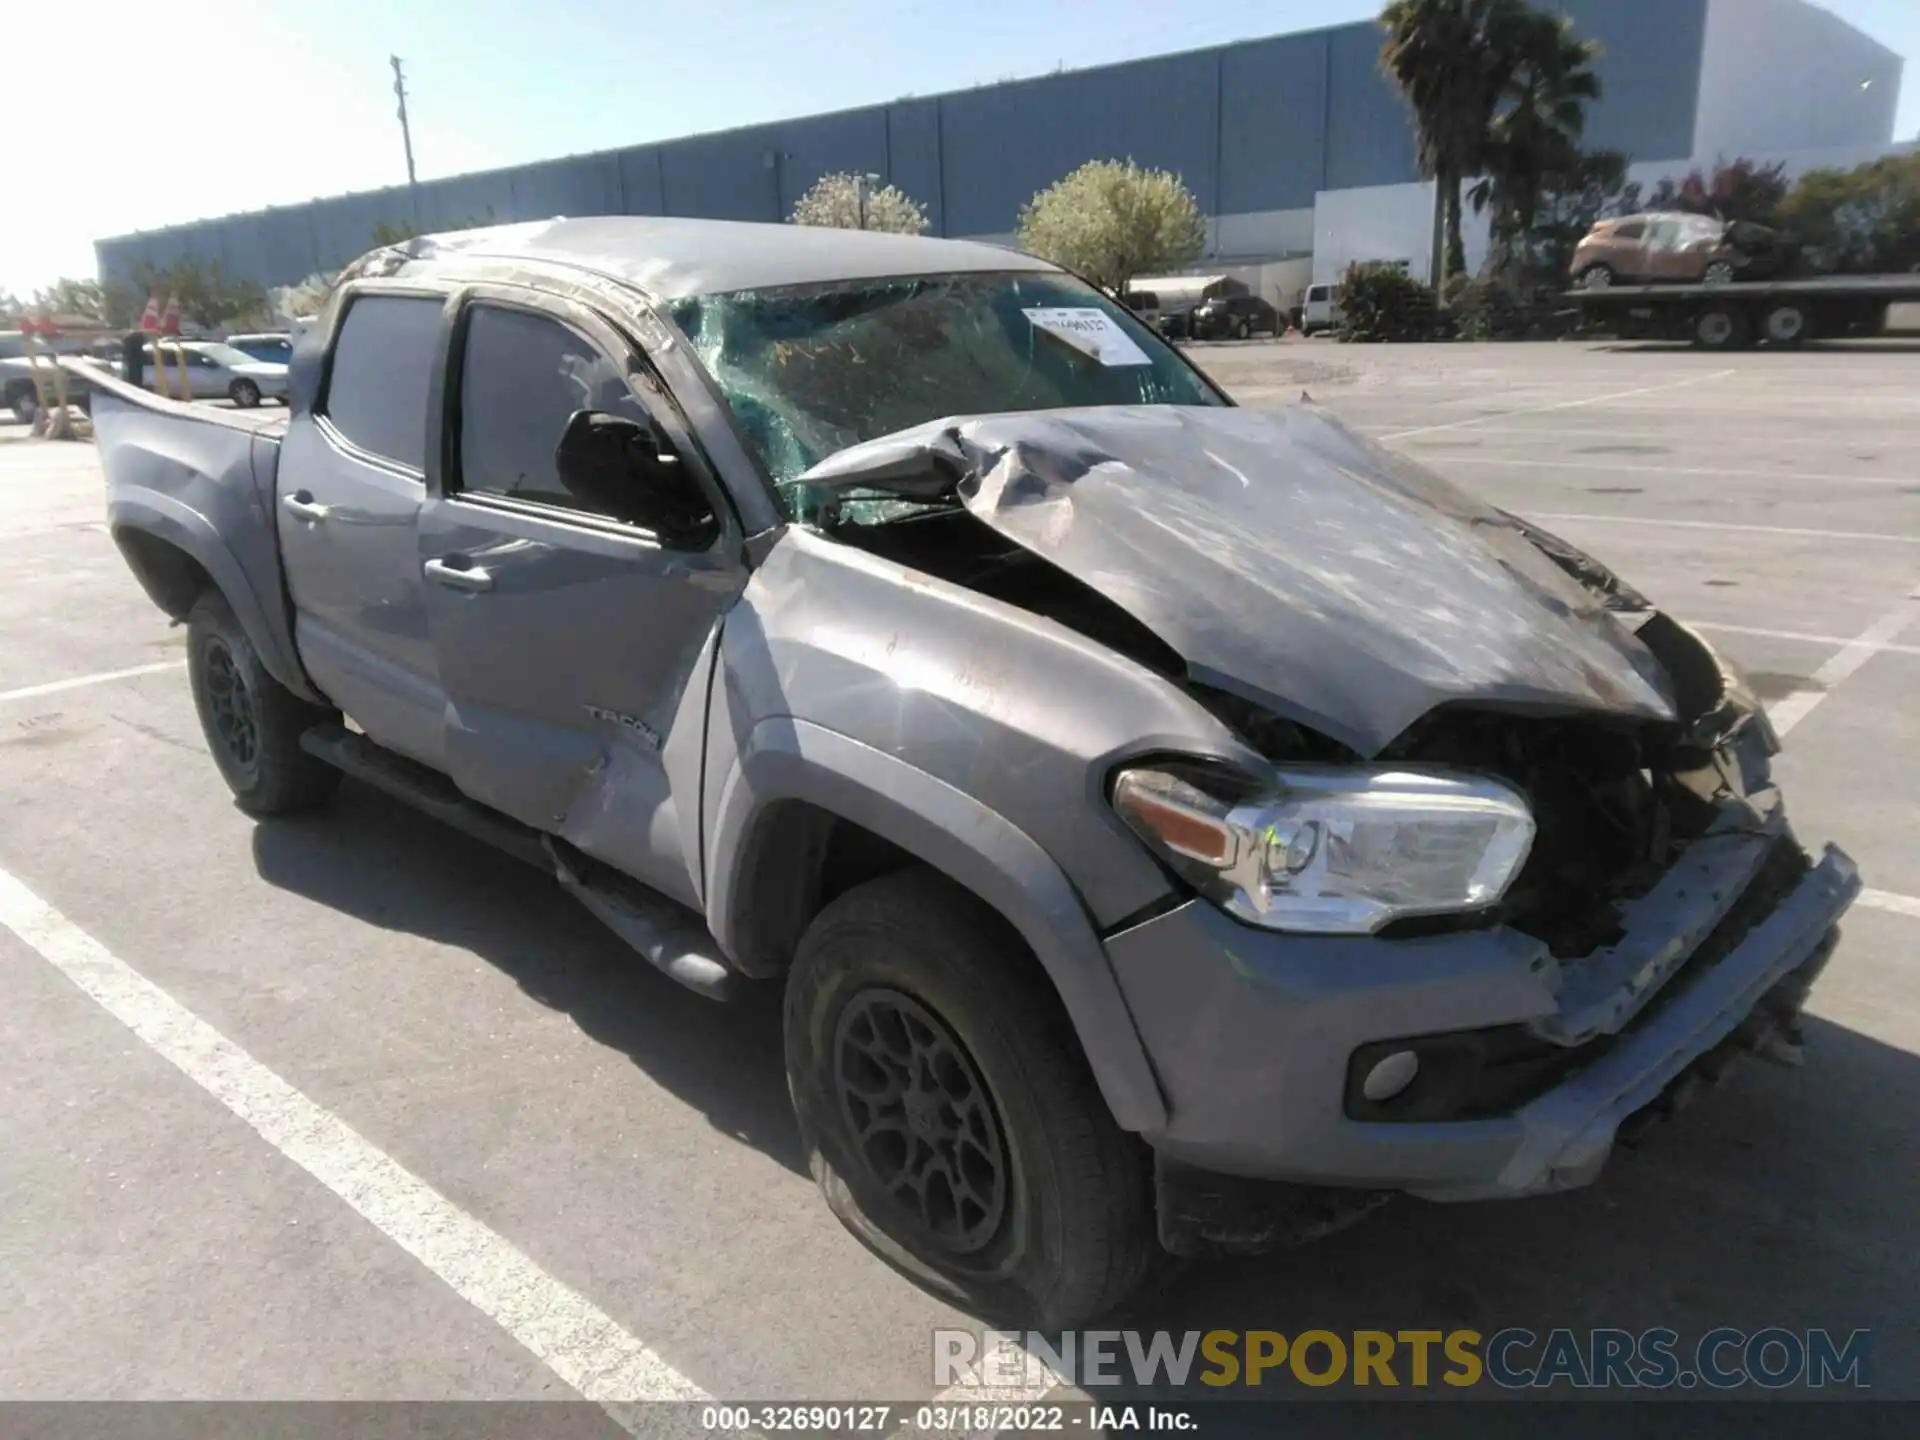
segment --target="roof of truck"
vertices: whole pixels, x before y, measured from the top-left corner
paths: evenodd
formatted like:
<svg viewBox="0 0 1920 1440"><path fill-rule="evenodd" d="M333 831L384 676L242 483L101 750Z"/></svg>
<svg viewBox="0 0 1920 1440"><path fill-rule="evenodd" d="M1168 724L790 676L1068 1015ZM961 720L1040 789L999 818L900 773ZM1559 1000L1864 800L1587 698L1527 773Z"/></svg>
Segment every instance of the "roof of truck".
<svg viewBox="0 0 1920 1440"><path fill-rule="evenodd" d="M1050 271L1057 268L1034 256L992 244L810 226L658 217L589 217L556 219L423 236L397 247L418 264L453 257L516 258L574 264L632 284L659 299L672 300L694 295L830 281L959 272Z"/></svg>

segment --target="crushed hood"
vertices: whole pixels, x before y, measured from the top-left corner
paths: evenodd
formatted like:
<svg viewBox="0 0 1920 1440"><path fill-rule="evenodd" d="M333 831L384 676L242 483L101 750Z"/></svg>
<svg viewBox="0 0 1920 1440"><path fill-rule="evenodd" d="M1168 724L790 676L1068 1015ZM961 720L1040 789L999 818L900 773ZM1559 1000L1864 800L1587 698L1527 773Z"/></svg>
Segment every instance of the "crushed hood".
<svg viewBox="0 0 1920 1440"><path fill-rule="evenodd" d="M838 452L800 477L800 482L838 491L875 490L922 499L954 494L983 523L1117 603L1182 656L1193 680L1241 695L1367 755L1377 754L1425 713L1449 701L1674 720L1673 688L1658 662L1603 603L1533 544L1514 521L1429 472L1354 434L1313 405L1282 410L1147 406L994 414L932 422Z"/></svg>

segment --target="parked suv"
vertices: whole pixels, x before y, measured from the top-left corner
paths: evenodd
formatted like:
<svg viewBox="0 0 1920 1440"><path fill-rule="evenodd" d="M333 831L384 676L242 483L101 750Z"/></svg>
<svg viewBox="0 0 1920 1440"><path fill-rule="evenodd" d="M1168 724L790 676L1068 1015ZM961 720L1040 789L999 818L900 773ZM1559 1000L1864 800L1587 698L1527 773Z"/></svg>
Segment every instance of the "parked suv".
<svg viewBox="0 0 1920 1440"><path fill-rule="evenodd" d="M1286 327L1277 308L1262 297L1250 294L1217 296L1204 301L1189 314L1189 332L1192 338L1200 340L1229 338L1243 340L1259 334L1281 335Z"/></svg>
<svg viewBox="0 0 1920 1440"><path fill-rule="evenodd" d="M1786 266L1786 249L1776 231L1750 222L1729 223L1710 216L1681 213L1648 213L1598 221L1578 245L1570 271L1575 285L1600 289L1618 282L1635 284L1686 283L1714 285L1769 278Z"/></svg>
<svg viewBox="0 0 1920 1440"><path fill-rule="evenodd" d="M1540 1194L1593 1181L1622 1127L1680 1100L1743 1048L1790 1048L1797 1014L1861 880L1844 854L1801 849L1769 772L1776 739L1749 692L1701 639L1578 550L1362 438L1313 406L1243 410L1121 305L1040 259L965 241L689 220L600 217L412 240L355 264L296 353L285 429L98 379L95 412L113 537L152 600L187 623L189 678L208 747L240 806L264 818L319 805L349 773L550 874L665 975L717 999L754 983L784 986L784 1063L808 1162L838 1217L889 1264L982 1313L1069 1328L1113 1308L1148 1274L1154 1253L1237 1254L1325 1234L1401 1192L1448 1200Z"/></svg>

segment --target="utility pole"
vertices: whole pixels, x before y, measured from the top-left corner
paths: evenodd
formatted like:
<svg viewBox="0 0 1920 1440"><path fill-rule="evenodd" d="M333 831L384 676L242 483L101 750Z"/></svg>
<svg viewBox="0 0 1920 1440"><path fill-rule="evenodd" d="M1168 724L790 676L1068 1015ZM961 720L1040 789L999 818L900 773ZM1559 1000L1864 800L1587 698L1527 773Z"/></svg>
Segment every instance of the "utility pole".
<svg viewBox="0 0 1920 1440"><path fill-rule="evenodd" d="M417 234L421 223L415 166L411 142L409 119L407 110L405 82L401 57L390 54L390 62L394 75L394 91L398 99L398 116L402 131L413 225Z"/></svg>
<svg viewBox="0 0 1920 1440"><path fill-rule="evenodd" d="M855 181L858 222L858 228L863 232L867 227L867 209L869 176L865 173L856 173Z"/></svg>

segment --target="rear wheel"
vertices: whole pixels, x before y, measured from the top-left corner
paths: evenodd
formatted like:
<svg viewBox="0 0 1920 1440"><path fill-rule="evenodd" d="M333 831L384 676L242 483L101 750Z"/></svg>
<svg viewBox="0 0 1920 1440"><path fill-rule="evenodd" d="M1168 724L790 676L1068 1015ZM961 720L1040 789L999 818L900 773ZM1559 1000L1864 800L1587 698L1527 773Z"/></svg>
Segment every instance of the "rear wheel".
<svg viewBox="0 0 1920 1440"><path fill-rule="evenodd" d="M1714 350L1729 350L1743 348L1752 341L1752 325L1746 311L1737 305L1717 304L1700 311L1693 323L1693 337L1696 344L1703 348Z"/></svg>
<svg viewBox="0 0 1920 1440"><path fill-rule="evenodd" d="M1251 322L1243 318L1235 323L1233 334L1235 339L1244 341L1251 338L1252 332Z"/></svg>
<svg viewBox="0 0 1920 1440"><path fill-rule="evenodd" d="M859 886L829 904L808 928L788 981L785 1011L787 1071L809 1165L835 1215L871 1250L911 1278L985 1316L1068 1329L1111 1310L1140 1282L1157 1250L1152 1226L1150 1165L1144 1147L1114 1124L1051 985L1013 929L976 899L931 871L909 869Z"/></svg>
<svg viewBox="0 0 1920 1440"><path fill-rule="evenodd" d="M233 381L229 389L229 395L234 405L240 408L255 408L261 403L261 391L254 381L244 378L240 378Z"/></svg>
<svg viewBox="0 0 1920 1440"><path fill-rule="evenodd" d="M340 772L301 749L300 736L316 724L339 720L338 712L312 705L287 690L269 673L222 595L209 589L194 605L188 616L190 681L207 745L241 809L262 815L299 811L323 803L339 784Z"/></svg>
<svg viewBox="0 0 1920 1440"><path fill-rule="evenodd" d="M1761 324L1761 334L1770 347L1791 348L1800 345L1810 336L1812 329L1811 316L1806 306L1797 302L1787 301L1774 304L1765 311Z"/></svg>

